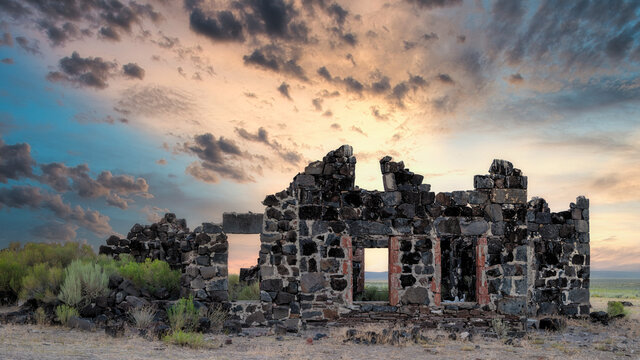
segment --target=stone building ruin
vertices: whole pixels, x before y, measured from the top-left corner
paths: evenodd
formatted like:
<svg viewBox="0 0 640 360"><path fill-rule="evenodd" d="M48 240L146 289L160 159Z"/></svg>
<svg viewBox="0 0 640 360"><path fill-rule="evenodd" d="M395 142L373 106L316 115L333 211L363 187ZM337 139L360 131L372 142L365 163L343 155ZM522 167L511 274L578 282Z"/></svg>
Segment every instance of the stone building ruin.
<svg viewBox="0 0 640 360"><path fill-rule="evenodd" d="M527 177L508 161L494 160L487 175L475 175L473 190L435 193L424 179L387 155L379 161L385 191L368 191L355 186L355 159L351 146L344 145L311 163L282 191L265 197L265 214L224 213L222 224L204 224L191 233L185 223L170 215L150 227L134 226L127 239L110 238L100 252L111 254L129 252L138 259L159 258L182 270L182 293L203 301L228 303L227 258L227 233L260 233L260 249L257 267L243 272L259 276L261 294L259 302L230 302L229 308L244 325L279 325L294 330L306 323L333 321L371 311L417 316L429 313L441 313L441 309L466 309L473 314L488 313L523 318L550 315L580 316L589 315L589 200L580 195L567 211L552 213L544 199L527 199ZM368 248L388 248L388 304L368 304L354 301L364 289L364 251Z"/></svg>

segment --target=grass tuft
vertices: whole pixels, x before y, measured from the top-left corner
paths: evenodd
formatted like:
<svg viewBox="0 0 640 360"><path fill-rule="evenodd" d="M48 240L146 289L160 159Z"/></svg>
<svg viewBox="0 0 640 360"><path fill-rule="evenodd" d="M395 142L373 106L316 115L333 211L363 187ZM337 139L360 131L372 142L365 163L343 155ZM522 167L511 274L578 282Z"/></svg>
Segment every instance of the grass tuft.
<svg viewBox="0 0 640 360"><path fill-rule="evenodd" d="M185 346L196 349L207 347L207 345L202 334L197 333L193 332L189 332L180 330L176 330L162 338L165 343L172 344L181 346Z"/></svg>
<svg viewBox="0 0 640 360"><path fill-rule="evenodd" d="M58 321L64 325L68 325L69 321L72 317L78 317L79 315L78 311L74 308L67 305L59 305L56 309L55 311Z"/></svg>
<svg viewBox="0 0 640 360"><path fill-rule="evenodd" d="M170 325L174 331L186 330L188 332L192 331L196 328L199 315L199 311L195 307L193 300L193 296L191 296L187 299L183 298L178 300L175 304L171 306L167 309L167 313Z"/></svg>

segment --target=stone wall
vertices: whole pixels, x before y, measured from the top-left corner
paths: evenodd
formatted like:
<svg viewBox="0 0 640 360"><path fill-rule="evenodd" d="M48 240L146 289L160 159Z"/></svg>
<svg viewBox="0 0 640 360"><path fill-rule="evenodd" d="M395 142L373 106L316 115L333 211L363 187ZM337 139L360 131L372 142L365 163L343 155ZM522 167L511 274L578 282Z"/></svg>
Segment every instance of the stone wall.
<svg viewBox="0 0 640 360"><path fill-rule="evenodd" d="M535 254L533 258L534 282L529 305L531 314L542 314L589 315L590 252L589 247L589 200L583 197L578 197L575 203L571 204L569 210L557 213L551 213L544 199L534 199L529 202L527 215L530 240Z"/></svg>
<svg viewBox="0 0 640 360"><path fill-rule="evenodd" d="M125 239L121 239L117 236L112 236L107 239L107 244L100 247L99 253L109 255L117 258L122 254L130 254L136 261L141 262L148 258L167 261L173 269L181 269L181 296L186 297L192 294L196 300L211 302L224 302L228 300L228 246L227 237L220 226L206 223L190 232L184 219L177 219L174 214L168 213L157 223L145 226L135 224Z"/></svg>
<svg viewBox="0 0 640 360"><path fill-rule="evenodd" d="M562 273L566 280L544 282L559 294L550 301L558 304L551 314L584 314L588 300L588 241L571 247L564 238L540 237L528 212L530 205L527 201L527 177L508 161L494 160L487 175L474 176L474 190L434 193L429 184L423 184L423 178L387 156L380 160L384 191L367 191L354 186L355 160L351 147L345 145L327 154L322 161L312 162L297 176L286 190L266 197L263 203L266 207L261 242L260 259L263 299L273 305L272 320L305 321L331 320L349 311L355 295L362 291L363 250L378 247L389 248L389 304L393 306L426 305L437 307L449 302L467 302L479 304L480 309L518 315L549 313L534 305L543 291L540 287L540 276L553 276L539 269L558 265L540 262L536 253L539 246L560 242L566 251L557 256L569 259L570 267ZM576 225L564 223L585 230L585 218L581 217ZM576 237L588 239L588 233L576 231ZM585 211L583 200L574 207Z"/></svg>
<svg viewBox="0 0 640 360"><path fill-rule="evenodd" d="M281 326L289 330L296 329L304 323L335 320L354 311L354 297L363 292L364 252L365 248L388 248L389 292L389 307L405 314L416 309L465 308L515 316L558 314L567 315L586 315L589 309L589 227L588 200L580 196L567 212L551 213L543 199L527 200L527 177L507 160L493 160L488 174L474 176L474 190L434 193L422 177L387 156L379 161L385 191L370 191L354 186L356 161L351 146L344 145L309 165L293 179L288 188L264 199L258 262L256 267L244 270L243 278L260 280L260 302L231 304L236 321ZM112 236L101 249L101 253L113 254L130 253L139 261L149 258L166 260L174 267L182 270L183 294L194 294L197 299L218 302L228 302L227 259L227 240L221 225L205 224L190 233L185 222L168 213L163 220L150 226L135 225L125 240ZM239 233L255 233L259 214L225 214L225 225Z"/></svg>

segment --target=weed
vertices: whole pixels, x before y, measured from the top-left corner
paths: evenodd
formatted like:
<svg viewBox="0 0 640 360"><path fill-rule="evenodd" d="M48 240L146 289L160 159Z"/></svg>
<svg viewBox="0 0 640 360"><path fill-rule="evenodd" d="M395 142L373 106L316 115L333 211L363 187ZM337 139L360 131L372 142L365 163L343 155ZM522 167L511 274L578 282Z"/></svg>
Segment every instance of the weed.
<svg viewBox="0 0 640 360"><path fill-rule="evenodd" d="M38 307L34 313L34 318L36 322L36 324L41 325L48 325L49 321L46 315L45 311L42 307Z"/></svg>
<svg viewBox="0 0 640 360"><path fill-rule="evenodd" d="M189 347L197 349L205 347L207 345L204 340L203 335L198 333L179 330L171 332L172 333L163 337L163 340L165 343Z"/></svg>
<svg viewBox="0 0 640 360"><path fill-rule="evenodd" d="M74 317L78 317L79 315L78 311L74 308L67 305L59 305L56 309L55 311L57 318L59 322L66 326L68 323L70 318Z"/></svg>
<svg viewBox="0 0 640 360"><path fill-rule="evenodd" d="M156 312L155 308L151 306L140 306L142 307L135 308L130 311L130 315L134 323L137 328L142 329L148 328L151 323L153 322Z"/></svg>
<svg viewBox="0 0 640 360"><path fill-rule="evenodd" d="M228 276L229 288L229 296L231 301L242 300L260 300L260 292L259 283L255 282L248 284L244 282L240 283L238 274L232 274Z"/></svg>
<svg viewBox="0 0 640 360"><path fill-rule="evenodd" d="M501 319L495 317L492 321L492 328L498 337L503 339L507 337L508 331L508 327L506 323Z"/></svg>
<svg viewBox="0 0 640 360"><path fill-rule="evenodd" d="M196 327L199 316L199 312L195 307L193 300L193 296L191 296L187 299L183 298L178 300L174 305L170 306L167 310L168 319L172 329L175 331L184 330L189 331L193 331Z"/></svg>
<svg viewBox="0 0 640 360"><path fill-rule="evenodd" d="M218 331L222 329L224 324L228 317L228 313L219 305L212 305L208 308L204 307L200 309L200 315L209 319L211 326L211 331Z"/></svg>

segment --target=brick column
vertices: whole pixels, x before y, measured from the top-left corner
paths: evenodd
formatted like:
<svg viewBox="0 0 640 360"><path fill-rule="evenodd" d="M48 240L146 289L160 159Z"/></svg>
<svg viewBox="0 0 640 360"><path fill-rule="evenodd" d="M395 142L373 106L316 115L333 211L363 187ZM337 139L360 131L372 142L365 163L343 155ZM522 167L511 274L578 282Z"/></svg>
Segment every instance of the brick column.
<svg viewBox="0 0 640 360"><path fill-rule="evenodd" d="M364 292L365 280L365 267L364 248L355 248L354 251L353 262L358 262L361 264L360 271L355 281L357 281L353 285L354 293L360 293Z"/></svg>
<svg viewBox="0 0 640 360"><path fill-rule="evenodd" d="M388 275L389 301L390 306L396 306L399 302L399 295L398 290L401 288L400 279L399 277L402 271L402 268L400 264L399 238L395 236L391 236L389 240L388 251L389 258Z"/></svg>
<svg viewBox="0 0 640 360"><path fill-rule="evenodd" d="M345 290L344 299L346 304L353 304L353 273L352 275L353 267L353 259L352 242L351 237L347 236L341 236L341 246L345 253L347 257L343 260L342 267L342 273L347 281L347 287Z"/></svg>
<svg viewBox="0 0 640 360"><path fill-rule="evenodd" d="M441 269L441 259L440 238L436 237L433 241L433 250L434 258L433 256L434 275L433 280L431 284L431 289L434 295L434 306L441 306L441 276L442 278Z"/></svg>
<svg viewBox="0 0 640 360"><path fill-rule="evenodd" d="M477 239L476 250L476 291L477 303L481 305L489 304L488 284L485 270L486 266L486 258L488 249L487 246L487 237L480 237Z"/></svg>

